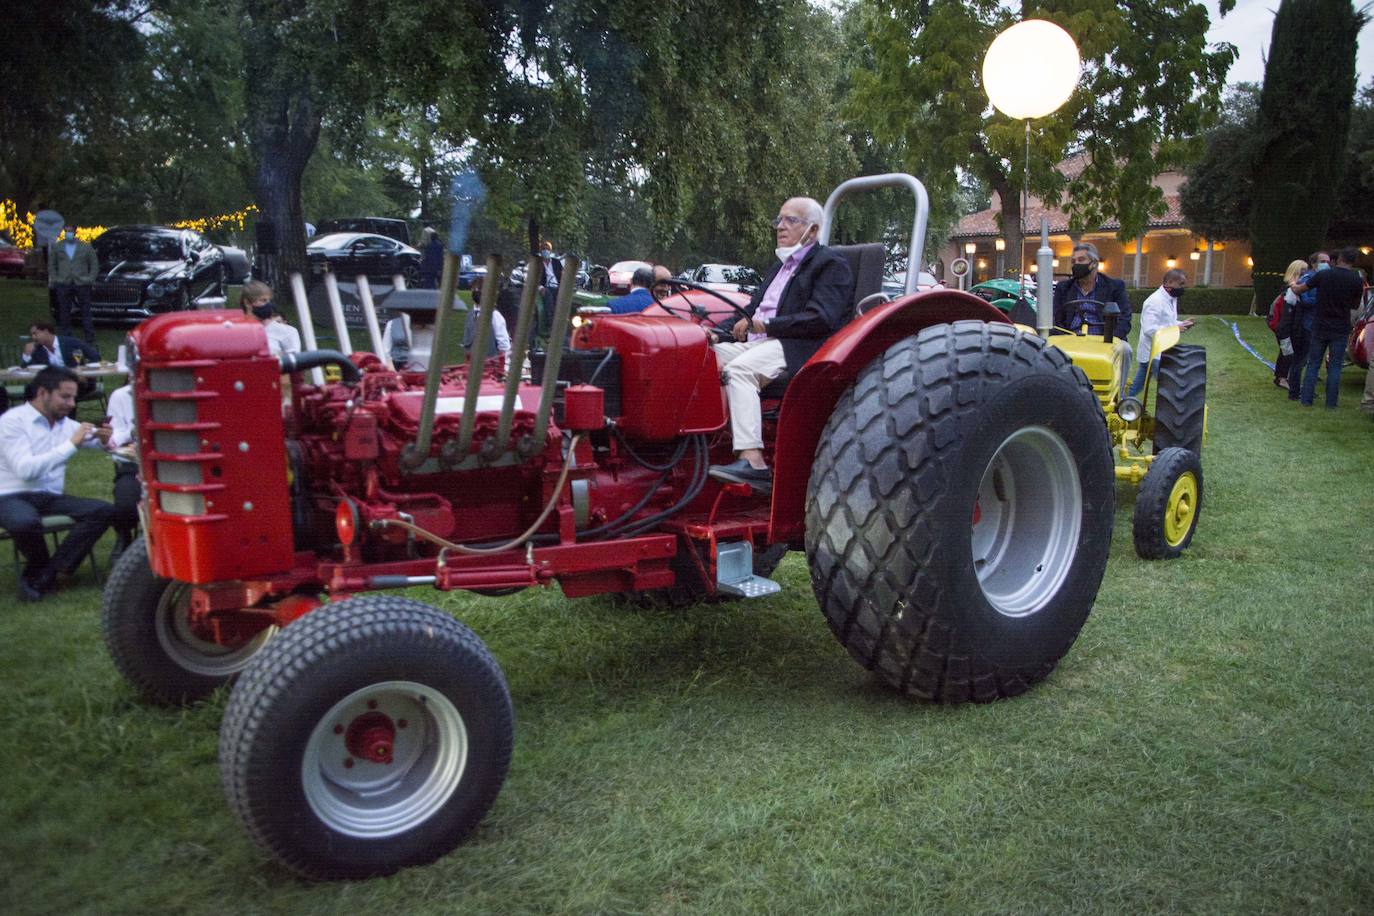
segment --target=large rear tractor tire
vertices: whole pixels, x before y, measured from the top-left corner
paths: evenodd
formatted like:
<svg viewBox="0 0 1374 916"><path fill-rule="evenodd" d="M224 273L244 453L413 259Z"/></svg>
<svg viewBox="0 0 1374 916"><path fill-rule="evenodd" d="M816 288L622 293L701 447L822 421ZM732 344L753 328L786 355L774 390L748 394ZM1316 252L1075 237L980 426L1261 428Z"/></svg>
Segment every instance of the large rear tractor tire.
<svg viewBox="0 0 1374 916"><path fill-rule="evenodd" d="M513 742L513 707L502 672L482 642L466 626L420 602L387 595L365 595L315 611L285 629L244 672L226 707L219 743L221 778L230 806L256 842L283 865L310 879L365 878L432 861L454 849L484 818L506 778Z"/></svg>
<svg viewBox="0 0 1374 916"><path fill-rule="evenodd" d="M1143 559L1176 559L1189 544L1195 532L1202 506L1203 490L1203 475L1201 461L1197 453L1181 448L1169 448L1157 454L1150 466L1140 488L1133 517L1133 539L1136 552Z"/></svg>
<svg viewBox="0 0 1374 916"><path fill-rule="evenodd" d="M1161 354L1157 384L1153 442L1155 455L1159 455L1167 448L1178 447L1201 455L1205 423L1206 397L1206 349L1196 345L1175 345Z"/></svg>
<svg viewBox="0 0 1374 916"><path fill-rule="evenodd" d="M1019 694L1047 676L1073 643L1093 604L1107 563L1115 505L1113 461L1106 423L1087 378L1063 352L1010 325L963 321L931 327L894 345L863 370L836 406L818 446L808 490L805 543L815 593L833 633L854 658L892 688L913 696L941 702L987 701Z"/></svg>
<svg viewBox="0 0 1374 916"><path fill-rule="evenodd" d="M278 630L271 625L228 646L212 640L210 633L198 632L190 616L189 587L182 583L156 576L150 565L146 540L139 538L123 552L105 585L102 597L102 627L107 648L117 670L143 697L158 704L175 705L202 699L234 678Z"/></svg>

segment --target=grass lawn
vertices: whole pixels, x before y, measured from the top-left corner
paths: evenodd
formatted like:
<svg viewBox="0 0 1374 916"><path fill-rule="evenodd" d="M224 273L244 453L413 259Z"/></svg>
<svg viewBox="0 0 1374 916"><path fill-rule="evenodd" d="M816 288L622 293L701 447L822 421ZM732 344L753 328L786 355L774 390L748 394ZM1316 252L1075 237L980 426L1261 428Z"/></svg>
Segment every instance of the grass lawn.
<svg viewBox="0 0 1374 916"><path fill-rule="evenodd" d="M832 639L813 601L803 556L789 555L778 573L785 591L762 601L673 612L624 611L601 599L566 601L556 589L493 599L415 590L473 626L504 667L516 704L517 738L509 782L472 841L433 865L365 883L306 884L268 861L234 822L222 796L215 754L224 694L188 710L144 706L114 672L100 637L99 593L86 568L62 595L38 605L0 602L0 657L5 703L0 739L10 761L0 801L0 886L8 913L523 913L1368 911L1374 902L1374 691L1374 618L1369 551L1374 514L1374 424L1355 410L1365 373L1348 370L1337 412L1293 406L1220 320L1205 317L1185 339L1208 346L1210 407L1203 517L1193 545L1179 561L1147 563L1134 557L1129 531L1135 491L1121 485L1107 579L1080 639L1050 679L1019 700L946 708L905 701L876 685ZM13 335L46 306L44 292L11 282L0 285L0 334ZM71 491L108 497L112 470L98 454L80 454L67 475ZM1261 319L1238 319L1241 334L1266 355L1275 348ZM4 564L0 594L13 595L14 570ZM110 354L122 332L104 331Z"/></svg>

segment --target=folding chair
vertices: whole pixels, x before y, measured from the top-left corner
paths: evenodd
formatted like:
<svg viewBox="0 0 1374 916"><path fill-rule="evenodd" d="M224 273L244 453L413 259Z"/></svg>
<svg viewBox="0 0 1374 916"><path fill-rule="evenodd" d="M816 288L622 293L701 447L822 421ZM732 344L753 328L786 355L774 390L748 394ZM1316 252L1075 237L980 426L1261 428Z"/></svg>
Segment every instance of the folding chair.
<svg viewBox="0 0 1374 916"><path fill-rule="evenodd" d="M59 543L58 536L70 531L76 524L75 520L65 515L49 515L42 518L43 534L51 539L51 549L55 552ZM0 528L0 543L7 540L11 542L14 567L16 578L21 575L23 561L17 545L8 531ZM98 585L103 586L103 575L95 555L94 546L87 554L85 558L89 563Z"/></svg>

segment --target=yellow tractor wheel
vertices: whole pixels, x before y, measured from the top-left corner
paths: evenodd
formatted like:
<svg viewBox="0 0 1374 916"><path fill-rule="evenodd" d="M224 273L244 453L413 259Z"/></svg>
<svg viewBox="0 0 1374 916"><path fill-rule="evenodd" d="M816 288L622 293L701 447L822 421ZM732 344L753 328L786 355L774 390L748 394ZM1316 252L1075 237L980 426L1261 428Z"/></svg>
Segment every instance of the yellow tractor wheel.
<svg viewBox="0 0 1374 916"><path fill-rule="evenodd" d="M1142 483L1137 499L1133 520L1133 536L1136 552L1142 559L1170 559L1178 557L1188 545L1195 531L1202 505L1203 489L1203 474L1199 454L1187 449L1172 447L1164 450L1155 457Z"/></svg>

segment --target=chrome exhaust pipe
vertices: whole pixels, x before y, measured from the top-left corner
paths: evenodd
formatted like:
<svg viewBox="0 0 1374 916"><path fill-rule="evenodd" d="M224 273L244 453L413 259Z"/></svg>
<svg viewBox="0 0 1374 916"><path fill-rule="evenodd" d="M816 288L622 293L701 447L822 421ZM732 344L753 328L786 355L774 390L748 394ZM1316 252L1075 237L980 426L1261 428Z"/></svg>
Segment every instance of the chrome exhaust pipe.
<svg viewBox="0 0 1374 916"><path fill-rule="evenodd" d="M510 363L507 367L507 379L497 433L491 444L490 451L484 449L484 459L493 460L508 451L513 419L524 362L528 348L529 332L534 319L538 289L536 285L526 282L523 288L516 326L513 337ZM532 277L539 266L539 258L532 256L526 262L526 278ZM489 275L485 288L493 280Z"/></svg>
<svg viewBox="0 0 1374 916"><path fill-rule="evenodd" d="M491 332L497 284L484 282L476 316L477 325L469 354L465 384L464 400L455 458L460 462L466 459L469 454L474 430L476 412L486 355L487 339ZM490 254L487 259L487 276L493 278L498 276L501 264L500 255ZM467 317L468 325L475 319L471 312Z"/></svg>
<svg viewBox="0 0 1374 916"><path fill-rule="evenodd" d="M445 251L439 297L433 332L433 350L426 374L425 388L415 442L406 445L401 454L400 463L403 468L410 470L417 468L428 458L431 447L438 393L443 368L452 349L450 326L458 326L452 318L460 260L454 253Z"/></svg>
<svg viewBox="0 0 1374 916"><path fill-rule="evenodd" d="M571 315L571 305L576 284L578 259L570 255L564 258L564 277L566 281L560 284L550 335L540 401L534 427L534 436L525 438L520 445L520 453L527 457L542 448L543 438L547 429L566 337Z"/></svg>

